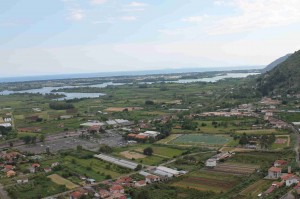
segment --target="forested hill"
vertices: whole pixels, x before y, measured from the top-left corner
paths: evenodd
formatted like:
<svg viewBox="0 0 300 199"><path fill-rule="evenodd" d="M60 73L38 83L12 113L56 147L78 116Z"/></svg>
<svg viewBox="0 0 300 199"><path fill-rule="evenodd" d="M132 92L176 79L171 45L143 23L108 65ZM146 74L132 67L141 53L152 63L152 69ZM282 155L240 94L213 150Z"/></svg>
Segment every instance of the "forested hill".
<svg viewBox="0 0 300 199"><path fill-rule="evenodd" d="M264 73L257 79L257 85L260 92L264 95L268 95L272 93L278 93L276 94L287 93L292 93L299 92L300 90L300 49L290 56L283 62L271 70Z"/></svg>
<svg viewBox="0 0 300 199"><path fill-rule="evenodd" d="M291 56L289 55L293 55L292 54L288 54L284 56L277 59L265 67L262 71L262 72L266 72L271 70L283 62Z"/></svg>

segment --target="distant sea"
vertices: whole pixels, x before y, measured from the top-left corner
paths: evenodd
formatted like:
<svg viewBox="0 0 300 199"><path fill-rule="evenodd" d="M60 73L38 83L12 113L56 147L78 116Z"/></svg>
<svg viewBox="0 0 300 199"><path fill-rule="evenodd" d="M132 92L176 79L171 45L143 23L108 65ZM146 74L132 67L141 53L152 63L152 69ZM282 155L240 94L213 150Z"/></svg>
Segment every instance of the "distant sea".
<svg viewBox="0 0 300 199"><path fill-rule="evenodd" d="M199 72L222 71L243 70L257 70L262 69L265 67L263 66L242 66L240 67L229 67L207 68L191 68L169 69L155 70L133 71L125 71L113 72L91 73L67 74L53 75L51 75L31 76L9 77L0 77L0 82L20 82L31 81L48 80L65 79L84 78L105 77L126 76L150 75L180 73Z"/></svg>

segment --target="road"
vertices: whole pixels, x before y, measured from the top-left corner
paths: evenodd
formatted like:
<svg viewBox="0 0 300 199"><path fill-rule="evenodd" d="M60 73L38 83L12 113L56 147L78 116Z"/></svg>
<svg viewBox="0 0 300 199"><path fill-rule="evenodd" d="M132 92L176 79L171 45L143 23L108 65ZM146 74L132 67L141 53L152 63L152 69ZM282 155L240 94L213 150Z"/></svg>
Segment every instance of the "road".
<svg viewBox="0 0 300 199"><path fill-rule="evenodd" d="M296 137L296 143L294 148L296 156L295 159L299 167L300 165L299 157L300 137L299 130L294 126L290 124L287 126L295 133Z"/></svg>

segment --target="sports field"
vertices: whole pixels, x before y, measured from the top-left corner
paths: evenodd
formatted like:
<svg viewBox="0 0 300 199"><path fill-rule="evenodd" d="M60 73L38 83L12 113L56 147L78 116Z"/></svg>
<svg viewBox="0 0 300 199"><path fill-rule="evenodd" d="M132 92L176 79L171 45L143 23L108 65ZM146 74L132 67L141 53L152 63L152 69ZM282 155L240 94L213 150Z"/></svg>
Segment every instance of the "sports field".
<svg viewBox="0 0 300 199"><path fill-rule="evenodd" d="M186 135L182 135L171 141L170 144L175 144L192 145L223 145L231 141L233 139L228 136L214 135L195 134L184 134Z"/></svg>

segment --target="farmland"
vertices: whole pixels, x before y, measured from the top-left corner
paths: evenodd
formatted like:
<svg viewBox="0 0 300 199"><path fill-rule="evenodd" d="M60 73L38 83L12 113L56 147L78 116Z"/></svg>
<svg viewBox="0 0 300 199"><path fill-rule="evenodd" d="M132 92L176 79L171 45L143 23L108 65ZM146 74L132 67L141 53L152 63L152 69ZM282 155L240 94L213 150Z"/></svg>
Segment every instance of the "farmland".
<svg viewBox="0 0 300 199"><path fill-rule="evenodd" d="M256 182L249 186L243 190L238 194L241 197L246 198L250 197L249 198L255 197L263 191L267 189L270 185L270 181L266 180L260 180Z"/></svg>
<svg viewBox="0 0 300 199"><path fill-rule="evenodd" d="M232 139L229 137L217 135L211 135L193 134L189 134L187 135L182 135L179 137L178 137L170 142L171 144L186 145L202 145L217 146L221 146L229 142Z"/></svg>
<svg viewBox="0 0 300 199"><path fill-rule="evenodd" d="M229 174L238 175L249 175L254 172L256 172L254 171L260 167L256 165L238 164L227 163L218 164L218 165L212 169L207 169L207 171L212 172Z"/></svg>
<svg viewBox="0 0 300 199"><path fill-rule="evenodd" d="M50 178L54 183L56 183L57 184L66 186L69 189L73 189L79 187L79 186L64 178L63 178L57 174L53 174L46 177Z"/></svg>
<svg viewBox="0 0 300 199"><path fill-rule="evenodd" d="M239 182L240 178L236 176L226 174L222 173L216 173L204 171L198 171L188 174L188 176L183 178L182 180L172 183L173 186L175 186L187 188L191 188L203 191L211 191L219 193L221 192L225 192L229 190L233 187Z"/></svg>

